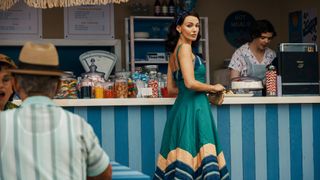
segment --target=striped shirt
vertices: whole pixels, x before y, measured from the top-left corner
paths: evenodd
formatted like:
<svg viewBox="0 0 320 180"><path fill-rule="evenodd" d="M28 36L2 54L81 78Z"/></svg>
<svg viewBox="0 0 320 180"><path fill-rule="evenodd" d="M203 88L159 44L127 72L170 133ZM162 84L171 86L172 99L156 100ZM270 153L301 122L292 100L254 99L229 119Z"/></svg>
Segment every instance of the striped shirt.
<svg viewBox="0 0 320 180"><path fill-rule="evenodd" d="M102 149L92 128L84 119L54 104L49 98L41 96L35 96L26 99L19 108L4 111L0 113L0 180L13 180L17 179L30 180L85 180L87 176L95 176L100 174L106 169L109 164L109 157Z"/></svg>

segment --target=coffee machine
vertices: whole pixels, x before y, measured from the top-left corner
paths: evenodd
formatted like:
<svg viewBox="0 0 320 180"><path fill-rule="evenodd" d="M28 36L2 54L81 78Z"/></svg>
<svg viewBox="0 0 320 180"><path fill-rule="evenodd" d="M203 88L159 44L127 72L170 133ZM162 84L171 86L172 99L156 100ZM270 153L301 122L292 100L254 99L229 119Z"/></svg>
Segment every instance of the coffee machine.
<svg viewBox="0 0 320 180"><path fill-rule="evenodd" d="M319 95L319 63L317 45L314 43L281 43L279 47L278 56L278 70L281 77L281 87L282 95L293 95L297 94L300 95Z"/></svg>

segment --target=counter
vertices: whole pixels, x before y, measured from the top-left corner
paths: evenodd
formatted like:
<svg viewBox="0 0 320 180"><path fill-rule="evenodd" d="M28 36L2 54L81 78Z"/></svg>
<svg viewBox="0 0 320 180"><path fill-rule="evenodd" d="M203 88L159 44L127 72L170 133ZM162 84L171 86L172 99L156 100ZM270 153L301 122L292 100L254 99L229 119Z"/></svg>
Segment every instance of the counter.
<svg viewBox="0 0 320 180"><path fill-rule="evenodd" d="M113 98L109 99L55 99L54 101L59 105L65 107L71 107L92 106L126 106L157 105L171 105L175 102L175 98ZM320 96L282 96L280 97L225 97L223 105L230 104L228 105L235 104L289 104L287 103L294 104L299 104L304 103L308 104L313 103L320 103ZM18 104L21 102L17 101L14 103Z"/></svg>
<svg viewBox="0 0 320 180"><path fill-rule="evenodd" d="M131 169L128 167L122 165L116 162L113 161L109 163L112 165L112 180L148 180L152 179L148 176L138 171L135 171Z"/></svg>
<svg viewBox="0 0 320 180"><path fill-rule="evenodd" d="M226 97L223 106L212 106L212 112L219 134L219 138L223 148L232 179L246 180L263 179L294 179L305 180L320 179L320 96L286 96L282 97ZM175 98L153 99L90 99L68 100L55 100L56 103L85 118L93 127L103 147L112 160L148 175L153 175L158 152L160 148L162 133L167 119L167 115L174 102Z"/></svg>

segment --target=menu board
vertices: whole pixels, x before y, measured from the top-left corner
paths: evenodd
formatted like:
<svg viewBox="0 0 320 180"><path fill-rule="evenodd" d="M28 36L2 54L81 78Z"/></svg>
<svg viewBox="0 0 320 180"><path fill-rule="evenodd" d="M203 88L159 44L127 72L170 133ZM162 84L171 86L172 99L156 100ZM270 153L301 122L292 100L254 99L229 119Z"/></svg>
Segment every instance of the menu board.
<svg viewBox="0 0 320 180"><path fill-rule="evenodd" d="M13 7L6 11L0 11L0 39L38 39L42 37L42 17L41 10L27 6L23 1L19 1L21 2L16 3Z"/></svg>
<svg viewBox="0 0 320 180"><path fill-rule="evenodd" d="M65 39L114 39L114 13L112 3L107 5L99 6L80 6L65 8L64 11L64 29Z"/></svg>

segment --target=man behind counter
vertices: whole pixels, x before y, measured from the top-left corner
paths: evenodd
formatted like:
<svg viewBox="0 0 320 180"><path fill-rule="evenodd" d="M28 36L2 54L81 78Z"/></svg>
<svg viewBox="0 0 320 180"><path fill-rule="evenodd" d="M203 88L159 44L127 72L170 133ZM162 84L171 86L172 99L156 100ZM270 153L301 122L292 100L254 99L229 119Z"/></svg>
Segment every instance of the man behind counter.
<svg viewBox="0 0 320 180"><path fill-rule="evenodd" d="M230 79L232 80L233 78L245 76L255 77L262 80L265 78L266 66L270 64L275 59L276 55L275 51L268 47L272 39L276 36L276 32L272 24L267 20L256 20L250 28L250 33L251 41L246 43L236 50L232 56L229 66L230 72Z"/></svg>

